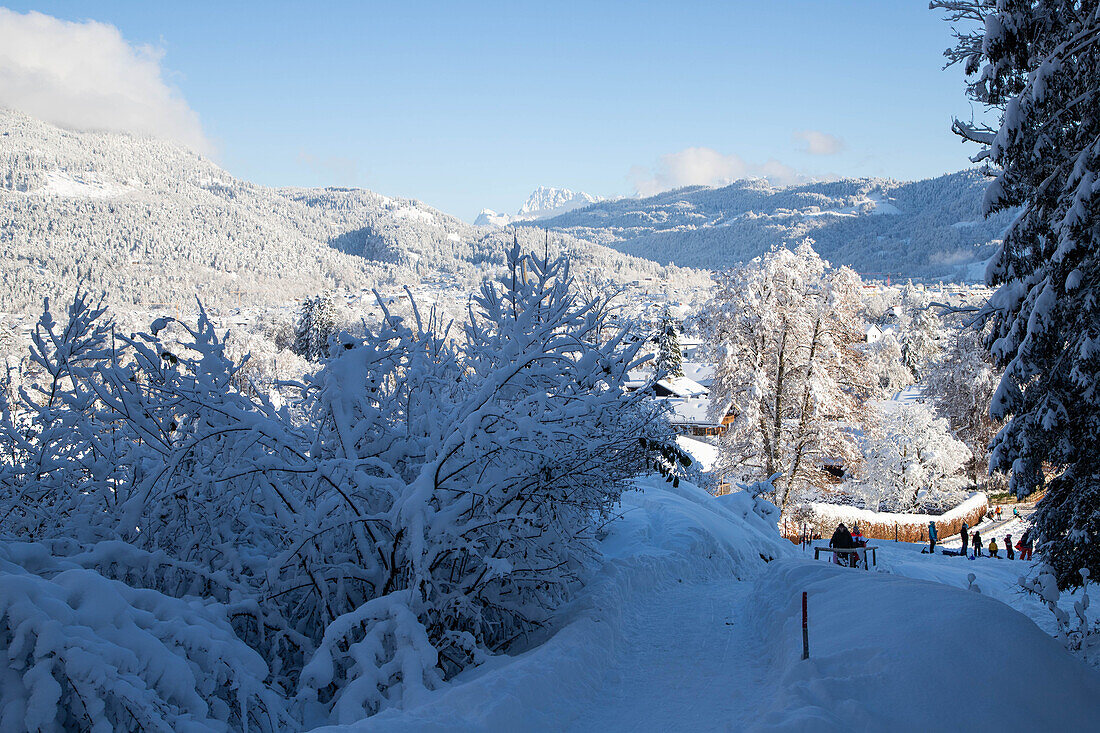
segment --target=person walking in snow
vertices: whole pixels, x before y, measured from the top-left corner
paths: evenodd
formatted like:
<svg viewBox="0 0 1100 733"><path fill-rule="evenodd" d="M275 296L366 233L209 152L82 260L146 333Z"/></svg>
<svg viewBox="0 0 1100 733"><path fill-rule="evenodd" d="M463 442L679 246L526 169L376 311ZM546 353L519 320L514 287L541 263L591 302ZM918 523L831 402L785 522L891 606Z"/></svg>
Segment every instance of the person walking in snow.
<svg viewBox="0 0 1100 733"><path fill-rule="evenodd" d="M1011 560L1015 560L1015 552L1013 548L1012 539L1010 534L1005 536L1005 541L1006 555L1007 559Z"/></svg>
<svg viewBox="0 0 1100 733"><path fill-rule="evenodd" d="M961 556L966 557L968 553L969 526L967 522L963 522L960 533L961 541Z"/></svg>
<svg viewBox="0 0 1100 733"><path fill-rule="evenodd" d="M1002 512L1002 508L999 504L996 508L996 519L999 521L1001 518Z"/></svg>
<svg viewBox="0 0 1100 733"><path fill-rule="evenodd" d="M1017 519L1019 519L1020 518L1020 514L1018 508L1019 507L1013 507L1013 517Z"/></svg>
<svg viewBox="0 0 1100 733"><path fill-rule="evenodd" d="M999 558L999 546L997 545L996 538L992 537L989 542L988 549L989 556L993 558Z"/></svg>
<svg viewBox="0 0 1100 733"><path fill-rule="evenodd" d="M936 544L938 537L935 522L930 520L928 524L929 532L929 537L930 545L929 552L934 553Z"/></svg>
<svg viewBox="0 0 1100 733"><path fill-rule="evenodd" d="M982 539L980 534L976 529L972 536L972 545L975 557L982 557Z"/></svg>

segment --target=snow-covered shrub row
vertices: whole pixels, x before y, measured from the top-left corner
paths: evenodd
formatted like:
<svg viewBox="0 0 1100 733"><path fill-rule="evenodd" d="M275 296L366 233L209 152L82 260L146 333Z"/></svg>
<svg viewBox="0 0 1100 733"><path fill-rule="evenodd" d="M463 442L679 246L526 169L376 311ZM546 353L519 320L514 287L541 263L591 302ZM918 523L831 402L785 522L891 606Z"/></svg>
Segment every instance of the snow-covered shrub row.
<svg viewBox="0 0 1100 733"><path fill-rule="evenodd" d="M642 394L622 389L641 345L607 334L608 301L577 296L566 260L524 256L514 247L503 283L483 285L458 338L432 314L386 318L376 332L335 337L320 368L305 381L296 404L276 408L261 391L240 389L240 370L204 312L194 327L158 319L146 334L119 335L104 309L79 296L60 325L47 308L34 335L32 357L48 379L0 411L0 539L34 562L6 558L0 582L33 595L33 605L0 605L0 644L5 682L1 715L30 727L89 727L106 710L114 727L139 728L154 709L187 724L275 729L294 721L353 720L415 695L539 627L576 584L597 532L628 483L669 438L667 425ZM70 669L90 648L99 658L74 677ZM189 670L165 682L164 669ZM181 328L186 337L167 339L167 331Z"/></svg>
<svg viewBox="0 0 1100 733"><path fill-rule="evenodd" d="M792 517L785 525L788 536L797 536L803 526L809 525L818 535L825 537L830 536L839 523L843 522L850 527L857 523L865 537L877 539L894 539L896 530L898 540L912 542L927 539L928 523L935 522L939 537L943 538L959 532L963 522L975 527L988 512L988 500L986 494L979 492L972 495L950 510L940 515L907 513L876 512L849 506L817 502L802 504L792 508Z"/></svg>

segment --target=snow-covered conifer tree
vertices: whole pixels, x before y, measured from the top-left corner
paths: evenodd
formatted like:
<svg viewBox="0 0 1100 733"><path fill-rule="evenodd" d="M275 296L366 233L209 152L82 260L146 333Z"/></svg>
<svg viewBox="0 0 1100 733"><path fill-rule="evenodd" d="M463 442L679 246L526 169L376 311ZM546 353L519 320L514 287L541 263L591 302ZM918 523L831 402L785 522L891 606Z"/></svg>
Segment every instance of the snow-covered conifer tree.
<svg viewBox="0 0 1100 733"><path fill-rule="evenodd" d="M951 21L981 25L959 31L959 44L947 52L949 62L961 62L972 79L967 92L978 103L1001 112L999 129L956 120L954 131L984 147L973 160L988 160L996 173L984 197L987 214L1021 206L986 272L989 282L1000 287L988 304L994 319L989 344L997 366L1005 370L992 402L993 417L1007 421L994 440L991 467L1011 473L1011 486L1020 497L1045 486L1046 492L1032 520L1040 538L1039 548L1063 587L1080 584L1079 567L1100 573L1100 568L1100 435L1100 157L1100 115L1096 114L1100 75L1100 4L1094 0L1023 0L993 3L986 0L934 0L932 7L946 10Z"/></svg>
<svg viewBox="0 0 1100 733"><path fill-rule="evenodd" d="M671 376L683 376L682 355L676 325L670 311L666 308L658 325L656 340L658 349L656 367L659 374Z"/></svg>
<svg viewBox="0 0 1100 733"><path fill-rule="evenodd" d="M340 309L333 294L326 292L303 301L297 321L293 351L309 361L319 361L328 355L329 341L339 328L341 324Z"/></svg>

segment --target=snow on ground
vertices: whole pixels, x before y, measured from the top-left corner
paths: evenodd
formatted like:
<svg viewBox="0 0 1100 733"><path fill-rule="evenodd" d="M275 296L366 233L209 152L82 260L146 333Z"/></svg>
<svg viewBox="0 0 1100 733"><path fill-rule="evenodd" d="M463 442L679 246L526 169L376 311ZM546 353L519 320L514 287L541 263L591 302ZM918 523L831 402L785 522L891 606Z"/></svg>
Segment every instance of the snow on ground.
<svg viewBox="0 0 1100 733"><path fill-rule="evenodd" d="M942 555L939 544L935 555L921 554L922 545L911 543L895 543L891 541L879 543L878 557L880 570L912 578L932 581L964 589L968 587L967 575L971 573L975 575L975 583L981 590L981 594L1005 603L1028 616L1046 633L1053 635L1057 630L1053 615L1036 596L1024 592L1018 585L1019 577L1032 575L1039 561L1007 560L1002 548L999 558L982 557L971 560L962 557Z"/></svg>
<svg viewBox="0 0 1100 733"><path fill-rule="evenodd" d="M880 193L872 193L866 199L873 205L872 215L900 215L902 212L897 206L891 203Z"/></svg>
<svg viewBox="0 0 1100 733"><path fill-rule="evenodd" d="M118 196L127 192L130 188L118 184L102 181L96 173L75 173L59 170L47 172L45 184L32 192L36 194L78 198L108 198Z"/></svg>
<svg viewBox="0 0 1100 733"><path fill-rule="evenodd" d="M1022 614L983 594L901 576L852 570L823 562L785 560L772 564L756 586L747 621L768 639L771 656L763 666L769 692L751 729L814 731L920 731L961 726L982 731L1090 730L1100 714L1100 675L1072 656ZM801 662L801 591L807 591L810 621L810 660Z"/></svg>
<svg viewBox="0 0 1100 733"><path fill-rule="evenodd" d="M457 677L452 685L430 696L426 703L406 711L391 709L343 730L418 731L449 730L530 731L591 730L599 714L612 703L638 708L632 696L624 699L638 673L632 665L647 657L646 669L661 675L660 667L674 664L683 677L680 696L670 700L676 711L689 716L697 705L694 693L682 686L696 683L703 669L695 666L715 643L728 643L719 634L728 628L725 623L743 603L748 579L764 566L761 556L794 555L796 548L778 537L773 525L755 514L751 497L741 494L716 499L686 482L675 489L657 478L638 482L641 490L623 495L621 519L612 524L602 544L604 558L579 599L562 611L562 626L550 639L522 654L498 657ZM698 693L725 700L721 677L710 679ZM643 713L662 703L652 686L644 695ZM722 670L721 659L706 659L711 678ZM729 641L732 664L742 644ZM691 643L690 654L678 653L682 643ZM612 729L629 730L625 722Z"/></svg>
<svg viewBox="0 0 1100 733"><path fill-rule="evenodd" d="M580 597L561 613L560 629L543 643L513 656L499 656L470 671L408 710L393 709L337 731L620 731L653 730L916 731L981 720L980 730L1085 730L1100 714L1100 675L1069 654L1042 629L998 599L1017 600L1008 588L1014 569L1008 560L977 560L921 555L919 546L879 542L881 572L865 572L806 559L798 549L777 539L774 523L757 516L752 499L743 492L716 499L685 483L676 489L653 478L623 498L622 518L610 526L602 545L604 557ZM808 591L811 618L810 661L801 661L800 592ZM985 592L965 591L967 571L976 571Z"/></svg>

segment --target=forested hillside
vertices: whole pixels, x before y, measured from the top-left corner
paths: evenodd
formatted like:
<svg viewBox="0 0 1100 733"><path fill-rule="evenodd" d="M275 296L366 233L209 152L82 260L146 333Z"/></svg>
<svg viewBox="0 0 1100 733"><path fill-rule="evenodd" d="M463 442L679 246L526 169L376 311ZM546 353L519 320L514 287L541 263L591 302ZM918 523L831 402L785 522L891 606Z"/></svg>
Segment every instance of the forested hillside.
<svg viewBox="0 0 1100 733"><path fill-rule="evenodd" d="M974 265L988 259L1013 214L1006 211L984 220L980 207L985 178L977 171L969 170L909 184L885 179L854 179L777 188L762 179L742 180L722 188L688 187L646 198L605 201L542 222L548 227L615 248L622 252L660 262L703 268L723 268L752 259L778 244L795 243L808 236L815 240L815 249L832 264L849 266L863 274L881 274L917 278L976 279L982 272Z"/></svg>
<svg viewBox="0 0 1100 733"><path fill-rule="evenodd" d="M512 233L470 225L413 200L392 198L361 189L273 189L237 179L204 157L163 141L115 133L69 132L15 112L0 110L0 310L26 313L40 310L42 296L67 297L79 286L94 292L104 291L117 306L193 303L196 295L212 306L285 304L323 290L397 286L440 278L474 285L503 266ZM648 277L676 278L674 271L560 234L548 243L551 251L568 249L576 271L584 278L624 283ZM542 231L519 231L521 245L543 248Z"/></svg>

